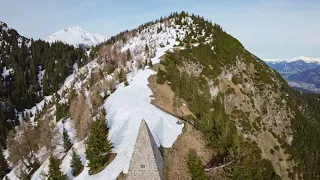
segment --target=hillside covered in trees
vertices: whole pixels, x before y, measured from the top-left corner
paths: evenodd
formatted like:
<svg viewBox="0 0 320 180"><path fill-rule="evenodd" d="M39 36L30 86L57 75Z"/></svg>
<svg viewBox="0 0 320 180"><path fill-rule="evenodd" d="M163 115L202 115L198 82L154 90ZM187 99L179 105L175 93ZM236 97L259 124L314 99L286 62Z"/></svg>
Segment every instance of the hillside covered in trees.
<svg viewBox="0 0 320 180"><path fill-rule="evenodd" d="M222 27L199 16L181 12L146 23L130 31L124 31L91 49L89 55L82 49L58 42L51 44L40 40L36 41L22 37L14 30L1 23L0 52L1 87L0 91L1 107L0 113L1 145L9 151L7 161L0 153L0 177L6 176L15 179L74 179L95 179L103 177L113 179L124 176L128 170L135 139L134 138L139 120L145 118L159 146L171 149L186 123L203 137L205 146L211 152L209 161L204 162L196 150L189 151L183 162L188 169L187 175L177 173L183 177L194 179L280 179L319 179L320 146L319 95L300 93L291 89L278 73L268 67L265 63L245 49L241 43L223 30ZM157 85L167 85L174 94L174 106L184 106L190 110L190 114L178 116L180 120L150 104L152 92L147 85L149 77L155 74ZM12 165L12 171L7 174L10 169L8 164ZM149 114L158 114L155 118Z"/></svg>
<svg viewBox="0 0 320 180"><path fill-rule="evenodd" d="M6 138L8 131L19 124L19 112L32 107L46 96L56 92L64 81L66 77L73 72L73 66L76 62L80 66L84 64L87 59L86 55L83 49L75 47L59 42L49 44L46 41L29 39L22 36L14 29L8 28L7 24L0 22L0 74L3 74L0 78L0 99L1 103L0 114L0 122L1 126L0 135L0 144L4 147L6 147ZM22 114L24 120L34 115L30 114Z"/></svg>
<svg viewBox="0 0 320 180"><path fill-rule="evenodd" d="M227 163L232 163L231 168L225 174L233 179L274 179L283 178L314 179L319 178L319 154L320 140L318 139L320 131L319 111L315 106L319 107L319 96L315 95L301 94L291 89L278 73L269 68L266 64L246 50L241 43L225 32L219 25L213 24L197 16L190 16L181 12L176 21L177 25L188 24L189 30L184 39L180 39L180 45L186 49L177 49L166 54L165 59L160 62L160 67L157 74L157 82L161 84L168 83L174 92L177 98L186 101L194 116L184 117L188 121L192 122L197 129L202 132L207 141L207 145L217 151L216 157L222 157Z"/></svg>

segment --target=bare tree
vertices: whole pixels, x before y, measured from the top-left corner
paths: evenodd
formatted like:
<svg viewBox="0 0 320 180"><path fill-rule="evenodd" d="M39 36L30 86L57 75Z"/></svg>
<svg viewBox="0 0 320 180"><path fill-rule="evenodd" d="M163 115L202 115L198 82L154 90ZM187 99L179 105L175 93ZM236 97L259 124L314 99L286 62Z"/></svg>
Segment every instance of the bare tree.
<svg viewBox="0 0 320 180"><path fill-rule="evenodd" d="M9 160L14 166L19 167L15 172L16 175L21 179L30 179L32 174L40 165L37 158L35 154L39 149L39 132L37 128L30 122L26 122L22 121L19 127L20 129L15 135L13 131L12 130L9 134L8 139L9 159Z"/></svg>
<svg viewBox="0 0 320 180"><path fill-rule="evenodd" d="M114 79L110 79L106 82L109 82L107 83L108 85L108 89L110 92L114 92L116 88L116 84Z"/></svg>
<svg viewBox="0 0 320 180"><path fill-rule="evenodd" d="M58 143L57 137L58 138L59 138L59 134L57 128L56 130L55 125L53 121L53 117L49 115L45 115L44 119L39 121L38 127L39 131L39 143L40 147L45 147L51 152L53 151Z"/></svg>
<svg viewBox="0 0 320 180"><path fill-rule="evenodd" d="M101 106L103 102L101 97L98 92L99 91L94 91L90 93L90 96L92 107L95 109L99 108Z"/></svg>
<svg viewBox="0 0 320 180"><path fill-rule="evenodd" d="M79 140L83 140L88 134L92 121L92 114L89 105L87 104L85 96L84 96L81 92L80 95L73 100L71 102L70 106L69 113L77 132L77 137Z"/></svg>
<svg viewBox="0 0 320 180"><path fill-rule="evenodd" d="M114 80L116 83L119 79L119 76L120 74L118 70L119 69L115 69L113 73L114 74L113 78L114 76Z"/></svg>
<svg viewBox="0 0 320 180"><path fill-rule="evenodd" d="M126 63L126 55L123 53L119 53L118 60L119 58L118 67L122 67L120 68L125 67Z"/></svg>
<svg viewBox="0 0 320 180"><path fill-rule="evenodd" d="M108 62L107 60L103 67L103 71L106 72L107 72L108 76L109 75L113 72L115 68L114 65L110 59Z"/></svg>
<svg viewBox="0 0 320 180"><path fill-rule="evenodd" d="M12 130L9 134L8 140L9 154L9 159L14 165L18 164L20 160L24 160L22 162L27 166L31 164L35 157L34 158L34 153L38 151L39 149L39 145L37 140L39 139L39 135L37 129L30 123L32 122L26 122L22 121L19 127L20 129L16 135L15 135L13 131Z"/></svg>
<svg viewBox="0 0 320 180"><path fill-rule="evenodd" d="M135 64L136 70L139 70L142 66L142 60L140 59L138 60L136 60Z"/></svg>
<svg viewBox="0 0 320 180"><path fill-rule="evenodd" d="M112 45L108 44L109 45L104 45L100 50L99 52L100 56L104 57L104 59L108 61L109 60L111 59L112 49Z"/></svg>

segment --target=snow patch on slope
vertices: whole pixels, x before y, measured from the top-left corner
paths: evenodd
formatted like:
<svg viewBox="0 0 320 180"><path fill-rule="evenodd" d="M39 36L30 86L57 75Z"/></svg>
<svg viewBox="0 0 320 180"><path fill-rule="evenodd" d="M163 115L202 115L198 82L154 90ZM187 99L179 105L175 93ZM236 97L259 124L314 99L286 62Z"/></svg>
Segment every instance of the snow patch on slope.
<svg viewBox="0 0 320 180"><path fill-rule="evenodd" d="M38 82L39 86L43 87L42 86L42 82L45 71L46 70L42 70L41 72L40 70L37 76L38 78Z"/></svg>
<svg viewBox="0 0 320 180"><path fill-rule="evenodd" d="M123 171L127 173L132 155L140 124L142 119L145 119L153 135L158 146L171 147L176 139L182 132L183 125L178 125L177 123L178 119L160 110L150 103L151 99L152 91L147 85L149 76L155 73L154 71L148 69L144 70L139 70L137 74L133 78L129 86L119 89L106 100L104 106L107 112L107 118L109 127L110 137L115 146L114 150L117 154L116 159L104 170L107 172L116 175L110 178L115 178Z"/></svg>
<svg viewBox="0 0 320 180"><path fill-rule="evenodd" d="M121 48L122 52L126 52L128 49L134 57L133 59L136 60L146 59L151 58L145 53L145 48L147 45L151 53L151 57L153 57L152 62L154 64L159 63L160 59L159 58L164 55L166 51L180 44L177 40L180 39L181 41L185 37L188 30L187 25L175 25L175 21L171 19L167 25L164 23L158 23L151 26L143 30L134 37L128 40L128 42ZM182 20L188 23L188 24L192 23L192 19L188 17ZM159 27L163 31L158 32Z"/></svg>
<svg viewBox="0 0 320 180"><path fill-rule="evenodd" d="M8 68L4 67L3 70L2 74L3 78L4 78L10 74L10 73L14 73L14 72L13 68L6 69Z"/></svg>
<svg viewBox="0 0 320 180"><path fill-rule="evenodd" d="M83 171L79 176L75 177L71 175L70 161L71 157L71 153L69 152L63 161L61 166L64 172L68 174L69 178L90 180L103 179L112 180L117 178L121 172L127 173L128 171L134 148L141 120L145 119L149 127L158 146L168 147L172 147L173 143L182 132L183 125L178 125L177 123L178 119L160 110L150 103L152 92L148 86L148 77L156 72L148 69L144 70L140 70L134 75L128 75L128 79L130 82L129 86L119 88L104 101L104 107L107 113L107 122L109 129L109 137L114 145L113 151L118 154L115 159L101 172L95 175L88 175L89 168L85 156L85 148L83 142L77 142L74 147L75 147L80 155L82 160L85 164L85 167Z"/></svg>
<svg viewBox="0 0 320 180"><path fill-rule="evenodd" d="M101 172L95 175L88 175L88 162L86 158L84 141L75 142L74 146L81 158L82 162L85 166L83 172L77 177L72 176L72 170L70 166L71 152L65 153L58 155L65 155L60 166L63 172L67 174L69 179L94 179L115 179L122 172L127 173L132 155L141 120L145 119L151 131L158 146L171 147L176 139L182 132L183 125L177 125L178 119L160 110L150 103L152 92L148 86L148 77L156 72L149 70L140 70L132 68L128 68L130 72L127 77L129 85L125 87L123 83L117 84L117 90L106 99L103 106L106 110L107 114L107 123L109 127L109 138L114 144L113 152L117 153L117 157ZM136 61L150 59L154 64L159 62L161 57L167 50L171 51L174 45L178 45L180 40L184 38L187 30L186 26L174 25L174 21L171 19L166 27L164 23L158 23L147 28L133 36L126 43L118 42L113 46L120 46L122 53L130 49L132 56L132 61L126 63L134 64ZM101 67L97 60L94 60L79 69L75 63L74 68L74 73L65 80L64 84L57 93L61 96L63 91L67 92L73 89L79 92L80 89L85 90L86 96L88 93L84 86L91 76L92 71L100 69ZM32 179L36 179L41 178L41 173L47 173L48 169L48 158L45 159L41 158L42 165L34 174ZM68 119L64 125L70 136L74 142L75 131L71 124L72 120ZM44 100L31 109L27 109L23 112L35 114L36 109L42 110L45 101ZM56 124L56 128L61 132L63 126L61 121ZM46 102L54 100L52 95L45 97ZM147 44L152 55L144 52ZM12 171L9 175L10 179L17 179ZM187 23L192 23L191 18L186 18ZM162 31L157 33L159 26L162 26ZM66 100L63 95L60 103ZM58 147L55 152L61 151L61 147ZM81 81L80 74L85 77ZM51 113L55 114L55 107ZM111 78L105 75L105 79ZM29 119L35 120L34 116ZM185 47L175 47L179 49ZM54 117L53 121L56 121Z"/></svg>
<svg viewBox="0 0 320 180"><path fill-rule="evenodd" d="M107 38L101 35L90 33L87 32L78 26L73 26L75 27L70 27L63 30L60 30L49 36L44 39L44 40L49 42L52 43L58 41L62 41L62 42L76 46L82 44L90 46L96 45L102 42Z"/></svg>

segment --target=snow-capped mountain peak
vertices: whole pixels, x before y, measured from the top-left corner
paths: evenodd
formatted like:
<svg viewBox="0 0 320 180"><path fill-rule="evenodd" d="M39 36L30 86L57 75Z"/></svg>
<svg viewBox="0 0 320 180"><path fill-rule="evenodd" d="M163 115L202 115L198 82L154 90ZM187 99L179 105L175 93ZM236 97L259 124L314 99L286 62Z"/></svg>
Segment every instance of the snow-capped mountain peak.
<svg viewBox="0 0 320 180"><path fill-rule="evenodd" d="M65 31L72 30L85 31L83 29L76 25L77 26L72 26L65 29Z"/></svg>
<svg viewBox="0 0 320 180"><path fill-rule="evenodd" d="M90 33L84 30L78 26L73 26L62 30L60 30L45 38L44 40L50 42L50 43L58 41L61 41L65 43L77 46L81 44L88 45L86 46L90 46L98 44L102 42L107 38L101 35Z"/></svg>
<svg viewBox="0 0 320 180"><path fill-rule="evenodd" d="M317 62L315 63L320 63L320 58L312 58L304 56L300 56L298 57L291 58L275 59L264 59L264 61L268 62L272 62L276 63L281 62L292 62L301 60L307 63L312 63Z"/></svg>

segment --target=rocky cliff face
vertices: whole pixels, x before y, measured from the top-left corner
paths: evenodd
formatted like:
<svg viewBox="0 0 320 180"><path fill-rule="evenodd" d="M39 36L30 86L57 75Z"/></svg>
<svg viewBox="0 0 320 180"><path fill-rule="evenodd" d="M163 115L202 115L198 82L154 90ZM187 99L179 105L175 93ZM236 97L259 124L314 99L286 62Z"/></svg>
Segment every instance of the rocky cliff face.
<svg viewBox="0 0 320 180"><path fill-rule="evenodd" d="M264 158L271 160L273 166L278 174L283 178L288 178L288 173L287 169L292 171L294 163L293 161L286 161L289 155L285 153L285 150L280 147L282 143L291 144L293 139L291 127L291 121L294 117L294 113L289 106L286 99L290 96L281 91L282 84L283 82L277 79L274 72L265 68L265 69L273 79L274 83L270 84L256 80L256 73L262 70L256 70L259 66L263 66L262 62L257 61L256 66L252 63L246 63L245 59L240 58L235 61L236 65L229 68L223 69L222 73L218 76L217 93L211 95L215 98L219 93L224 94L224 103L226 112L236 124L238 131L240 131L246 139L256 142L261 151Z"/></svg>

